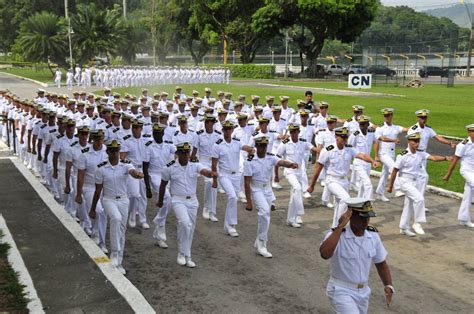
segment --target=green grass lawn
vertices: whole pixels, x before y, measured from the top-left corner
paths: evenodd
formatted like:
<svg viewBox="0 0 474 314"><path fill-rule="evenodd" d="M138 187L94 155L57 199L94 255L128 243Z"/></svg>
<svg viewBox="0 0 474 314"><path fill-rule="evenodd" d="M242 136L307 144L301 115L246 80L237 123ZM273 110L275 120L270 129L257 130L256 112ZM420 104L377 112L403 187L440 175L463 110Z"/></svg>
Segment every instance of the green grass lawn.
<svg viewBox="0 0 474 314"><path fill-rule="evenodd" d="M39 69L37 70L33 68L10 68L8 69L1 69L0 71L28 78L42 82L47 83L51 83L55 80L54 79L53 75L49 69Z"/></svg>

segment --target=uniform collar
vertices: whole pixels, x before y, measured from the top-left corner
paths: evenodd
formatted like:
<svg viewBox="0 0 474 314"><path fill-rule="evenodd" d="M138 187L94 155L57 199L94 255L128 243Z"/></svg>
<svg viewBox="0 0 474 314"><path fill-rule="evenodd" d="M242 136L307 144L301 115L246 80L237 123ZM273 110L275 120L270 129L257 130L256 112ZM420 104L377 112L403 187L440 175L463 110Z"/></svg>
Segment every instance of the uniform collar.
<svg viewBox="0 0 474 314"><path fill-rule="evenodd" d="M362 237L358 237L355 235L350 227L350 222L345 229L346 231L343 233L345 238L347 239L352 238L364 238L364 237L368 238L372 238L372 234L371 236L370 232L367 232L367 230L364 230L364 235Z"/></svg>

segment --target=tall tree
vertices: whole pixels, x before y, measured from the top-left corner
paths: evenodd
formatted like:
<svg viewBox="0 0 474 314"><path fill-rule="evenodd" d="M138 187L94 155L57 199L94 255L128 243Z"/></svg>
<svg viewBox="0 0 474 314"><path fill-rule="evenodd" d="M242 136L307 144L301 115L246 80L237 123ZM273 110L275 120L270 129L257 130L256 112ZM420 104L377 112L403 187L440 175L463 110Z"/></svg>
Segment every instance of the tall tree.
<svg viewBox="0 0 474 314"><path fill-rule="evenodd" d="M16 51L22 54L25 59L34 62L53 62L66 67L65 57L66 38L64 28L60 22L60 18L55 14L47 12L41 12L33 15L21 23L18 37L15 42Z"/></svg>
<svg viewBox="0 0 474 314"><path fill-rule="evenodd" d="M145 47L149 33L144 24L138 19L129 19L124 23L125 29L124 34L122 40L123 44L119 45L118 49L119 53L127 64L133 64L136 58L137 53L145 51Z"/></svg>

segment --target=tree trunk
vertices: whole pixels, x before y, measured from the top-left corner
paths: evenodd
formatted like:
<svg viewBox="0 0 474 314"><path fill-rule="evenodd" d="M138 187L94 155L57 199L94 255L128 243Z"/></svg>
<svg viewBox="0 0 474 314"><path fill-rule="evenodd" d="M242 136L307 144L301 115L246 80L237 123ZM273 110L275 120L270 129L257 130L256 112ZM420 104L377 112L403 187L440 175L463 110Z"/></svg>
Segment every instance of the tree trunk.
<svg viewBox="0 0 474 314"><path fill-rule="evenodd" d="M299 51L300 65L301 69L301 73L304 77L304 62L303 53L301 49Z"/></svg>

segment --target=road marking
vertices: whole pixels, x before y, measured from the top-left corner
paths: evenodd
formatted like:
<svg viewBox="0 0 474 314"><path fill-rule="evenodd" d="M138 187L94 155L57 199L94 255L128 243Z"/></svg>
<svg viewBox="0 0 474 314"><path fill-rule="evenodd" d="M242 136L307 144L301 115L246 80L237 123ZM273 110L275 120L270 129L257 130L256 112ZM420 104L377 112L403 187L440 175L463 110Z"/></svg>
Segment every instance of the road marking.
<svg viewBox="0 0 474 314"><path fill-rule="evenodd" d="M32 280L14 240L9 230L5 220L0 213L0 230L2 230L4 237L0 239L0 242L8 243L10 245L10 249L8 255L8 260L10 264L14 271L18 273L19 282L25 286L25 298L28 300L27 307L30 313L45 313L41 301L38 296Z"/></svg>
<svg viewBox="0 0 474 314"><path fill-rule="evenodd" d="M80 244L88 255L94 261L105 276L112 284L119 293L136 313L155 313L155 311L137 288L109 262L104 261L108 258L93 241L87 235L76 221L66 212L62 206L57 203L52 195L17 158L11 157L10 159L17 168L38 194L51 211ZM105 262L95 262L98 257Z"/></svg>

